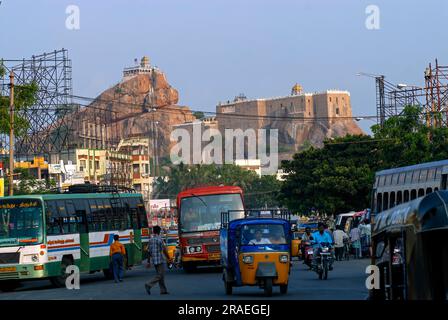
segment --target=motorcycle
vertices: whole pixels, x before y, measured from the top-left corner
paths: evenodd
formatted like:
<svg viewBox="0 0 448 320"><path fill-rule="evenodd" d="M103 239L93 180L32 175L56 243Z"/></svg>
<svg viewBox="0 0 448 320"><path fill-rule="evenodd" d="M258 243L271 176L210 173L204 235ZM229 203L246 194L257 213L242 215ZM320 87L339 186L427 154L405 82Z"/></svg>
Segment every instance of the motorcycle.
<svg viewBox="0 0 448 320"><path fill-rule="evenodd" d="M327 280L328 276L328 272L333 258L333 256L330 245L329 243L320 243L317 253L315 264L315 270L318 275L320 280Z"/></svg>
<svg viewBox="0 0 448 320"><path fill-rule="evenodd" d="M313 248L310 242L305 242L304 245L304 262L309 268L310 269L312 268L312 264L314 253L314 252Z"/></svg>

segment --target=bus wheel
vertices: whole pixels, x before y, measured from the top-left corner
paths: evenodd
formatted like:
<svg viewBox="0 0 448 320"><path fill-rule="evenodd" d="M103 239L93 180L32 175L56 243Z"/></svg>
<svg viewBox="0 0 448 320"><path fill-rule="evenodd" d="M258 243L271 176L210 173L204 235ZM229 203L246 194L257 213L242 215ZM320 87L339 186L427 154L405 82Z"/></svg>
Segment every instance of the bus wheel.
<svg viewBox="0 0 448 320"><path fill-rule="evenodd" d="M266 278L265 281L264 286L264 290L265 296L269 297L272 296L272 292L273 280L272 278Z"/></svg>
<svg viewBox="0 0 448 320"><path fill-rule="evenodd" d="M0 281L0 291L6 292L10 292L15 290L15 289L19 287L19 282L14 280L7 280L3 281Z"/></svg>
<svg viewBox="0 0 448 320"><path fill-rule="evenodd" d="M71 258L67 257L63 257L62 261L61 262L61 267L60 272L61 272L59 276L52 277L50 278L50 282L56 287L60 288L61 287L65 287L66 285L65 281L68 275L67 273L66 275L66 268L71 265L73 265L73 261Z"/></svg>

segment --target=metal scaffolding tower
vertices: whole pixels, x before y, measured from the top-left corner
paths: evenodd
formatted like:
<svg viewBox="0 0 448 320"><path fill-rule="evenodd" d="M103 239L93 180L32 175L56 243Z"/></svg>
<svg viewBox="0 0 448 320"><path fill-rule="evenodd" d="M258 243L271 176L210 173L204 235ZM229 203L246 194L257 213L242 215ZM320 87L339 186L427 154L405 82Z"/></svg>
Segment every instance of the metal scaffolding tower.
<svg viewBox="0 0 448 320"><path fill-rule="evenodd" d="M429 64L424 73L425 83L424 87L403 84L395 85L385 80L385 76L376 76L376 93L377 119L378 124L382 126L387 118L400 115L405 107L411 105L420 107L422 120L428 126L439 127L448 125L448 66L443 66L439 65L436 59L435 66Z"/></svg>
<svg viewBox="0 0 448 320"><path fill-rule="evenodd" d="M77 110L72 101L72 79L71 75L72 67L66 48L30 57L32 59L12 60L2 60L3 67L7 70L6 76L0 79L0 94L4 96L8 95L9 89L7 76L11 70L14 74L16 86L34 83L38 86L37 100L34 106L18 111L18 115L24 119L28 124L27 134L16 138L15 145L16 159L27 160L35 156L47 156L68 149L68 137L71 129L72 121L68 121L66 116ZM0 149L5 149L9 147L9 140L8 136L0 135Z"/></svg>

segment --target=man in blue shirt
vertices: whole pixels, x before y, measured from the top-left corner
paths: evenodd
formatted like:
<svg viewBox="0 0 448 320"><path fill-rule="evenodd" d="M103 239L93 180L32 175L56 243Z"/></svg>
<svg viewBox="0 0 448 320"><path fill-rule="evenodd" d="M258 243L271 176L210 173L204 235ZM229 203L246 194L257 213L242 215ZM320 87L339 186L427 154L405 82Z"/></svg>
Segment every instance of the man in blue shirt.
<svg viewBox="0 0 448 320"><path fill-rule="evenodd" d="M313 233L313 237L314 257L313 262L315 265L319 247L320 248L320 243L328 243L329 247L331 248L333 244L333 240L331 236L328 232L325 231L325 224L319 221L318 226L318 231L317 231ZM333 269L332 263L333 265L333 259L330 259L329 271Z"/></svg>

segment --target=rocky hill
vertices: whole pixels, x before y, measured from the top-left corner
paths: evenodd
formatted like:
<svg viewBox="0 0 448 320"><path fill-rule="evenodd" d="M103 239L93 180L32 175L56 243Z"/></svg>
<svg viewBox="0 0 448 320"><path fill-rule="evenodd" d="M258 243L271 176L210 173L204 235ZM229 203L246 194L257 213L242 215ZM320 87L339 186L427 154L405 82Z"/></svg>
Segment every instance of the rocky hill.
<svg viewBox="0 0 448 320"><path fill-rule="evenodd" d="M170 143L169 138L174 125L194 120L194 116L188 107L178 105L178 92L167 81L165 74L156 68L152 68L150 73L141 73L124 77L122 81L101 93L89 106L76 114L76 120L73 130L72 145L85 148L102 148L118 144L120 139L131 137L147 137L151 138L157 133L151 129L153 122L157 130L158 145L160 156L165 156L169 154Z"/></svg>

